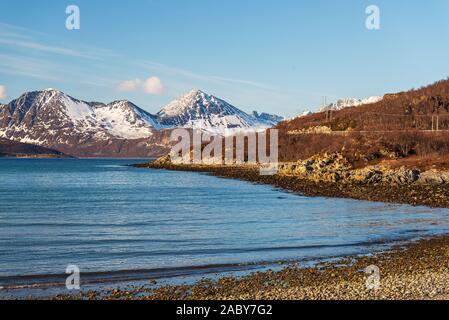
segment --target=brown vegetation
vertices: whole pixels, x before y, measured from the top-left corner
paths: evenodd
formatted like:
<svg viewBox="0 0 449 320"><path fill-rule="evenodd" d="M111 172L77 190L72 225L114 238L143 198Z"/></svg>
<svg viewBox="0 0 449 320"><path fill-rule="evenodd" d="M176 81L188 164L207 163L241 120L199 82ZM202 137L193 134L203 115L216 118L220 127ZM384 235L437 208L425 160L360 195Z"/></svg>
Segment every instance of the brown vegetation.
<svg viewBox="0 0 449 320"><path fill-rule="evenodd" d="M449 154L449 80L444 80L423 88L402 93L385 95L383 100L376 103L349 108L333 112L331 120L324 113L317 113L282 122L275 128L279 130L279 161L284 162L294 162L307 159L315 155L341 153L350 161L354 168L358 168L387 161L395 167L406 166L415 166L419 168L430 168L434 165L443 168L449 167L449 160L443 158ZM245 137L245 162L247 159L248 139ZM235 148L236 142L234 138L233 150L234 158L236 155ZM226 151L223 142L222 155L222 160ZM256 144L260 147L257 140Z"/></svg>
<svg viewBox="0 0 449 320"><path fill-rule="evenodd" d="M316 154L329 153L340 151L344 153L356 166L376 163L385 160L395 159L397 164L414 164L419 166L436 164L448 166L449 160L444 162L444 156L449 155L449 80L442 80L426 87L396 94L386 94L383 100L376 103L349 108L332 112L332 119L328 120L325 113L317 113L282 122L277 127L280 132L280 161L294 161L306 159ZM329 128L329 133L312 133L314 128ZM413 161L404 161L409 157L413 157Z"/></svg>
<svg viewBox="0 0 449 320"><path fill-rule="evenodd" d="M316 126L325 125L335 131L346 131L350 130L359 131L426 130L438 129L445 130L449 130L449 80L441 80L431 85L421 88L395 94L388 94L384 96L384 99L376 103L354 107L332 112L332 119L328 120L325 112L317 113L307 116L283 122L278 125L278 129L293 130L308 128Z"/></svg>

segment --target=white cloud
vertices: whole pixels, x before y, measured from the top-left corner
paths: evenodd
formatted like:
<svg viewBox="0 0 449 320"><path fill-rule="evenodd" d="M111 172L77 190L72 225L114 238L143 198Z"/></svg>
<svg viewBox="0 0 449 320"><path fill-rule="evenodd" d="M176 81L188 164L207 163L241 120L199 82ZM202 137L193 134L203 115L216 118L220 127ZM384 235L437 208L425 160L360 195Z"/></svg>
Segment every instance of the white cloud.
<svg viewBox="0 0 449 320"><path fill-rule="evenodd" d="M155 95L159 95L162 94L163 90L163 86L161 81L160 78L156 77L150 77L144 82L143 87L144 92Z"/></svg>
<svg viewBox="0 0 449 320"><path fill-rule="evenodd" d="M120 83L117 87L117 91L122 92L127 92L136 91L141 87L142 83L143 82L139 79L136 79L132 80L127 80Z"/></svg>
<svg viewBox="0 0 449 320"><path fill-rule="evenodd" d="M1 85L0 86L0 100L5 99L9 96L7 96L7 91L5 86Z"/></svg>
<svg viewBox="0 0 449 320"><path fill-rule="evenodd" d="M116 88L117 91L122 92L129 92L142 91L146 93L154 95L158 95L162 94L164 88L162 82L160 78L155 76L152 76L145 80L138 79L127 80L120 83Z"/></svg>

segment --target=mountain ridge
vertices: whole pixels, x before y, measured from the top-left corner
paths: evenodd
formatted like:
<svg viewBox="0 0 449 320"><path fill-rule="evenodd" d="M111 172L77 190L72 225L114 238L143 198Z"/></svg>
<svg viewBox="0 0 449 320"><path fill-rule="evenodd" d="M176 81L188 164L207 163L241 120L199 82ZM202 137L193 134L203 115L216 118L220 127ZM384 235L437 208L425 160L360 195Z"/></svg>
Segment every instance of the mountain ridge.
<svg viewBox="0 0 449 320"><path fill-rule="evenodd" d="M376 103L382 100L384 98L380 96L371 96L362 99L354 98L345 98L339 99L335 102L327 105L321 108L320 108L318 112L324 112L328 110L337 111L347 108Z"/></svg>
<svg viewBox="0 0 449 320"><path fill-rule="evenodd" d="M162 125L169 126L183 127L222 132L238 129L269 128L274 125L275 119L281 120L283 117L263 113L266 117L271 116L269 121L262 117L252 115L245 112L225 101L213 95L204 92L198 89L194 89L170 102L159 111L157 115Z"/></svg>
<svg viewBox="0 0 449 320"><path fill-rule="evenodd" d="M268 120L251 116L223 100L198 90L192 91L181 97L183 104L178 100L174 100L155 115L148 112L128 100L116 100L109 103L82 101L56 89L50 88L44 90L26 92L7 104L0 105L0 138L40 145L78 156L136 156L141 157L159 155L169 148L168 134L170 130L178 127L202 129L225 135L229 130L256 129L272 127L277 116L263 114Z"/></svg>

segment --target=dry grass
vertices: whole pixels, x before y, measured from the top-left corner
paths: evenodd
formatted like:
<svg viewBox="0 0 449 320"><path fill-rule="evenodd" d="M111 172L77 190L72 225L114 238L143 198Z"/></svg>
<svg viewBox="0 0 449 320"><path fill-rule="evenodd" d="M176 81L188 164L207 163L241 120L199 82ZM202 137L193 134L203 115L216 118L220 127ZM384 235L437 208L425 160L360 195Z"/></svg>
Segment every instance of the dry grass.
<svg viewBox="0 0 449 320"><path fill-rule="evenodd" d="M442 165L446 168L444 158L449 156L449 131L441 132L424 132L423 131L413 131L374 133L359 133L355 132L344 135L315 134L293 135L281 133L279 143L280 147L279 154L281 161L292 161L303 160L317 154L341 152L352 162L355 167L378 163L385 160L396 160L396 163L413 164L419 167L433 165Z"/></svg>
<svg viewBox="0 0 449 320"><path fill-rule="evenodd" d="M386 160L382 163L393 169L400 168L400 167L415 168L419 169L423 171L431 169L449 170L449 159L447 156L443 156L436 154L429 154L431 155L415 156L411 156L407 158L398 159L394 160Z"/></svg>
<svg viewBox="0 0 449 320"><path fill-rule="evenodd" d="M449 80L442 80L426 87L401 93L385 95L382 101L372 104L364 105L333 112L332 121L326 121L326 114L323 112L282 122L277 127L280 132L280 161L294 161L306 159L316 154L329 153L339 151L344 153L353 163L357 167L394 159L393 165L403 164L424 167L440 166L447 169L445 157L449 156ZM291 132L296 132L320 126L325 126L331 129L334 134L287 134ZM430 131L432 127L436 128L437 117L439 131Z"/></svg>

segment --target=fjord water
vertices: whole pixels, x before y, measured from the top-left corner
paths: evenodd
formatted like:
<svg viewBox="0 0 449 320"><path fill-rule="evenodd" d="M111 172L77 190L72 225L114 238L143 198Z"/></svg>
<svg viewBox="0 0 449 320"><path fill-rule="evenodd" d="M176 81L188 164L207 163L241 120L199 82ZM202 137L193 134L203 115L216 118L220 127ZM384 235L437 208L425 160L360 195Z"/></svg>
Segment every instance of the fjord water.
<svg viewBox="0 0 449 320"><path fill-rule="evenodd" d="M277 190L270 186L213 177L205 174L143 169L126 166L143 160L86 159L0 159L0 286L37 281L47 275L64 274L67 265L78 265L82 273L107 275L116 272L126 278L126 271L157 270L161 273L181 267L188 267L268 261L307 259L358 253L366 253L397 241L449 232L449 210L341 199L305 197ZM196 268L185 268L185 273Z"/></svg>

